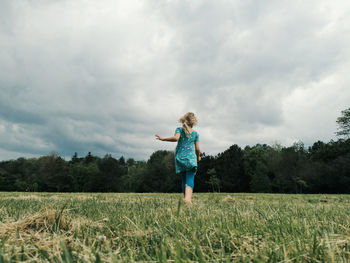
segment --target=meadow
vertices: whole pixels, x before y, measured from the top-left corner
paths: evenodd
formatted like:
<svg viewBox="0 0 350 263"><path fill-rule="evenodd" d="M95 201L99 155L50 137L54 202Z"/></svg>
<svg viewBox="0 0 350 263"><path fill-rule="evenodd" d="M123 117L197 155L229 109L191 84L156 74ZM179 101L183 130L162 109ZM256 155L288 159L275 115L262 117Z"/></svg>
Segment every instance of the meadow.
<svg viewBox="0 0 350 263"><path fill-rule="evenodd" d="M228 193L194 193L193 206L182 205L182 197L180 193L172 194L94 193L72 194L0 192L0 262L188 262L350 262L350 195L307 195Z"/></svg>

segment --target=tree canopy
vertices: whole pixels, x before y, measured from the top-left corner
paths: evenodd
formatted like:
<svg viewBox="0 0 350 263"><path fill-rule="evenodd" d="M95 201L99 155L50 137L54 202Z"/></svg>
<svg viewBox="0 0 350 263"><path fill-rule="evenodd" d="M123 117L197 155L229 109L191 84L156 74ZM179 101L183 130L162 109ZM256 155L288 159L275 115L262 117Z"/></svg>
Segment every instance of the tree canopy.
<svg viewBox="0 0 350 263"><path fill-rule="evenodd" d="M347 138L349 138L350 134L350 108L349 108L345 110L341 111L342 115L336 119L338 120L336 121L339 127L338 128L338 132L335 133L339 136L343 136Z"/></svg>
<svg viewBox="0 0 350 263"><path fill-rule="evenodd" d="M350 139L342 140L325 142L318 141L306 149L302 143L298 143L289 147L271 146L264 144L258 144L254 146L248 146L243 149L236 145L233 145L223 152L215 156L205 155L199 163L197 173L195 177L195 192L217 191L224 192L259 192L282 193L350 193ZM56 154L51 154L37 158L10 160L0 162L0 191L39 191L62 192L181 192L181 177L175 173L173 152L163 151L155 151L147 161L137 161L133 159L115 158L108 154L101 158L90 153L83 157L79 157L75 153L68 162Z"/></svg>

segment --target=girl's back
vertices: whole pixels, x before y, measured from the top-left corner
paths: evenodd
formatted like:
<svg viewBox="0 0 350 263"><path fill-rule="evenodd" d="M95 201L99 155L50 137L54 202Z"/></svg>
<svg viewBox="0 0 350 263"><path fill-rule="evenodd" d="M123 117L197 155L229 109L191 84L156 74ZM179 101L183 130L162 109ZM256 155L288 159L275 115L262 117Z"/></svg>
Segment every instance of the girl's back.
<svg viewBox="0 0 350 263"><path fill-rule="evenodd" d="M195 143L199 140L199 136L198 132L193 130L193 131L187 134L186 133L184 128L183 127L179 127L175 129L175 134L180 133L180 137L175 151L175 161L176 173L180 173L181 172L186 171L197 168L197 156L195 150Z"/></svg>

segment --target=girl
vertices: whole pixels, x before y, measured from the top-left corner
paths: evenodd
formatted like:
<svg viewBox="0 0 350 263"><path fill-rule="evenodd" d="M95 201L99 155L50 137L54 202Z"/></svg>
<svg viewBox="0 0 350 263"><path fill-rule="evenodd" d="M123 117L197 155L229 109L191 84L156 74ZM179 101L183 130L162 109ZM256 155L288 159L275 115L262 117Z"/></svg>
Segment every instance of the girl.
<svg viewBox="0 0 350 263"><path fill-rule="evenodd" d="M184 201L187 205L192 203L191 199L194 186L194 179L197 169L197 164L201 159L201 154L199 146L199 136L198 132L194 131L193 128L197 123L197 120L193 112L189 112L179 119L179 122L182 123L182 127L176 128L174 136L166 138L160 136L156 134L156 139L163 141L178 142L175 152L175 166L177 174L181 174L182 180L182 191L184 194Z"/></svg>

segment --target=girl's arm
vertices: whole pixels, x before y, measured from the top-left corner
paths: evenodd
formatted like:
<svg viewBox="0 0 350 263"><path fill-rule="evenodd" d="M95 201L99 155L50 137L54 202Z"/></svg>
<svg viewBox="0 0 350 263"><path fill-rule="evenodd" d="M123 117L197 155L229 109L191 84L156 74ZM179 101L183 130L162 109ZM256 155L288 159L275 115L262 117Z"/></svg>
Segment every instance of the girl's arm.
<svg viewBox="0 0 350 263"><path fill-rule="evenodd" d="M201 152L199 147L199 143L197 140L195 143L195 149L197 157L197 161L200 161L201 159Z"/></svg>
<svg viewBox="0 0 350 263"><path fill-rule="evenodd" d="M155 135L156 139L163 141L177 142L178 141L180 137L180 133L176 133L175 135L171 137L165 138L157 134Z"/></svg>

